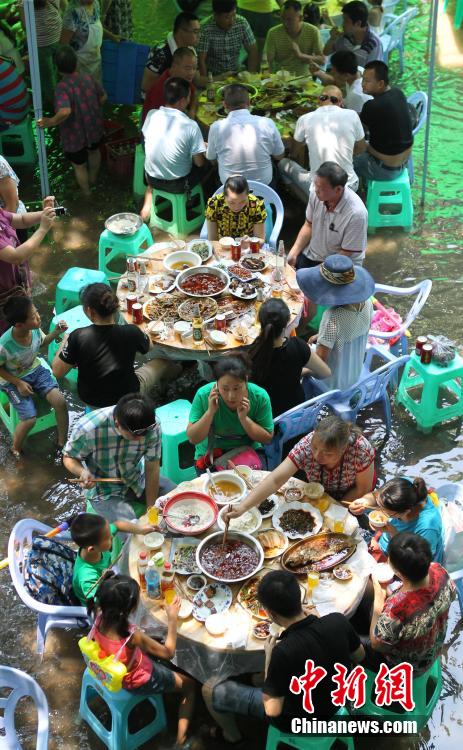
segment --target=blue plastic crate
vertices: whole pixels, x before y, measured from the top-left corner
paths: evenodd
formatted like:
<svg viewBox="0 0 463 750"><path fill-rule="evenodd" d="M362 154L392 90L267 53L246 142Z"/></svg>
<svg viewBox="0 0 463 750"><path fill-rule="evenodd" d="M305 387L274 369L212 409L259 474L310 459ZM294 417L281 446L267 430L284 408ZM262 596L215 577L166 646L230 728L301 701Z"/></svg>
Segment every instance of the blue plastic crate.
<svg viewBox="0 0 463 750"><path fill-rule="evenodd" d="M150 49L149 45L144 45L131 42L116 43L111 41L104 41L102 47L103 86L108 96L109 102L113 104L136 104L141 102L140 92L143 73Z"/></svg>

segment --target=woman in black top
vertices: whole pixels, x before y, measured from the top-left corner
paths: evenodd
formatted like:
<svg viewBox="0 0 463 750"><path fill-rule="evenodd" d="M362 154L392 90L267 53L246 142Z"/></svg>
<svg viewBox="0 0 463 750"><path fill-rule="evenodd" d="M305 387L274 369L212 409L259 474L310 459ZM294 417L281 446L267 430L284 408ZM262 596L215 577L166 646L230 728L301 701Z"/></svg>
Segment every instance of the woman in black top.
<svg viewBox="0 0 463 750"><path fill-rule="evenodd" d="M298 337L286 337L285 332L291 317L289 308L282 299L272 298L263 303L259 311L258 317L261 328L261 332L249 351L253 363L251 380L266 389L270 397L273 415L278 416L293 407L304 402L304 392L300 381L303 374L309 374L321 379L329 377L331 373L330 369L316 353L312 351L305 341Z"/></svg>
<svg viewBox="0 0 463 750"><path fill-rule="evenodd" d="M114 405L125 394L135 392L149 393L152 387L177 375L181 369L180 365L161 359L153 359L135 370L134 363L137 353L146 354L152 346L149 337L135 325L119 325L117 321L119 316L119 303L116 295L107 284L93 283L84 288L80 295L85 314L91 320L92 325L76 329L65 337L53 360L52 369L56 377L63 377L75 366L78 370L77 388L79 396L83 402L93 407L102 407Z"/></svg>

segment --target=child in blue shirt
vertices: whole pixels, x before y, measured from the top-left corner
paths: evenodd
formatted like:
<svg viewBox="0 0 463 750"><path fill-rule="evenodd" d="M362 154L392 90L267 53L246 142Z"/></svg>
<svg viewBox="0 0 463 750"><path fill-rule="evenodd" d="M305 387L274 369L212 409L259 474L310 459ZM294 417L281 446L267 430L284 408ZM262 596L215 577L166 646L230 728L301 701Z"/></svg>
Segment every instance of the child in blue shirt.
<svg viewBox="0 0 463 750"><path fill-rule="evenodd" d="M58 383L49 370L41 365L38 356L39 350L46 347L67 329L67 324L62 320L54 330L46 336L40 328L41 318L31 299L25 296L9 298L3 309L3 314L11 327L0 337L0 389L4 391L17 412L20 420L13 435L12 453L18 459L24 440L36 421L37 411L32 397L34 393L46 399L55 410L57 423L59 447L63 447L67 439L68 425L68 412L65 400L58 388Z"/></svg>

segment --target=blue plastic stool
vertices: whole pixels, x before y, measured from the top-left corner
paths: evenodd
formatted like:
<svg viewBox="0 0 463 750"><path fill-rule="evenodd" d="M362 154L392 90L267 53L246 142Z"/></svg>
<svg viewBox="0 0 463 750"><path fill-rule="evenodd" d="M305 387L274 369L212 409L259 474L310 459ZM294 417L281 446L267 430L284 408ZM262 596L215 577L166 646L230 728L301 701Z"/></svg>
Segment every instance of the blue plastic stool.
<svg viewBox="0 0 463 750"><path fill-rule="evenodd" d="M151 214L151 225L161 229L176 236L185 236L198 229L203 224L205 208L204 194L200 183L192 188L189 194L174 194L163 191L156 188L153 189L153 200ZM189 208L188 213L193 217L188 219L187 212L187 199L195 202L194 208ZM162 218L160 214L167 210L169 218Z"/></svg>
<svg viewBox="0 0 463 750"><path fill-rule="evenodd" d="M27 437L42 431L50 429L56 426L56 420L55 411L45 399L39 398L39 408L35 424L29 432ZM20 420L16 410L9 400L7 394L2 390L0 390L0 419L3 423L10 434L13 434ZM51 372L50 365L42 358L40 358L40 364Z"/></svg>
<svg viewBox="0 0 463 750"><path fill-rule="evenodd" d="M352 737L328 736L313 736L305 734L295 734L282 732L276 727L270 724L267 736L266 750L278 750L280 742L298 750L332 750L354 750L354 743ZM340 708L338 712L332 717L332 720L341 719L344 717L349 718L349 712L344 708Z"/></svg>
<svg viewBox="0 0 463 750"><path fill-rule="evenodd" d="M58 314L80 304L79 292L87 285L93 283L103 283L109 285L106 274L102 271L77 267L71 267L66 271L57 284L55 298L55 313Z"/></svg>
<svg viewBox="0 0 463 750"><path fill-rule="evenodd" d="M156 417L159 421L161 426L162 453L161 466L161 473L168 477L171 481L178 483L196 478L194 466L181 469L179 458L179 446L183 443L189 443L186 432L192 403L184 399L179 399L156 409Z"/></svg>
<svg viewBox="0 0 463 750"><path fill-rule="evenodd" d="M138 144L135 151L134 176L133 177L133 193L136 197L140 197L144 196L147 187L144 182L144 171L145 153L142 145Z"/></svg>
<svg viewBox="0 0 463 750"><path fill-rule="evenodd" d="M91 325L91 322L85 314L81 304L62 313L55 315L51 321L49 330L50 332L56 328L57 323L61 320L65 320L68 325L67 334L78 328ZM61 343L55 340L50 343L48 349L48 358L51 363ZM72 383L77 383L77 376L78 372L76 368L72 368L65 376L66 379Z"/></svg>
<svg viewBox="0 0 463 750"><path fill-rule="evenodd" d="M116 235L106 229L101 233L99 241L98 262L98 266L99 270L105 272L107 276L118 280L122 274L109 267L114 260L121 257L126 258L131 255L135 256L140 254L153 244L153 238L147 225L143 224L137 232L130 236L124 236Z"/></svg>
<svg viewBox="0 0 463 750"><path fill-rule="evenodd" d="M457 354L447 367L441 367L433 363L424 365L413 352L410 359L406 365L400 382L397 397L397 401L403 405L416 420L418 429L424 432L430 432L434 426L448 420L463 417L463 391L462 387L463 371L463 359ZM452 396L453 403L439 403L440 396L445 395L445 391ZM420 389L421 393L415 393Z"/></svg>
<svg viewBox="0 0 463 750"><path fill-rule="evenodd" d="M100 740L111 750L134 750L164 730L166 726L166 718L162 694L154 694L149 696L135 695L131 692L123 689L117 692L110 692L96 679L86 669L83 676L79 711L80 715L92 729ZM143 701L149 701L155 709L156 713L155 718L139 731L133 733L129 732L129 717L133 709ZM100 720L90 708L87 701L98 694L106 704L111 714L111 730L106 729Z"/></svg>
<svg viewBox="0 0 463 750"><path fill-rule="evenodd" d="M385 181L374 180L368 182L368 188L366 205L368 212L368 232L373 233L376 228L387 227L401 227L406 231L411 231L413 223L413 206L408 169L403 169L402 173L393 180ZM382 213L381 208L385 206L400 206L400 211L394 214Z"/></svg>
<svg viewBox="0 0 463 750"><path fill-rule="evenodd" d="M10 164L15 165L23 165L34 166L37 160L37 151L35 143L31 117L27 116L23 121L15 125L10 125L7 130L0 131L0 151Z"/></svg>

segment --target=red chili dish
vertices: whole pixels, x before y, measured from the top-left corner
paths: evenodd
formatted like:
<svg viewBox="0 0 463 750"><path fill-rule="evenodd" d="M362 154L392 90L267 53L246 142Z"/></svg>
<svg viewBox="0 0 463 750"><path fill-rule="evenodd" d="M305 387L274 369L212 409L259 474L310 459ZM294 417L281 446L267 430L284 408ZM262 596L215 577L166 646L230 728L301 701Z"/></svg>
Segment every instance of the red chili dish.
<svg viewBox="0 0 463 750"><path fill-rule="evenodd" d="M210 274L200 273L183 280L180 285L181 289L187 293L207 295L210 294L216 294L224 289L226 285L223 279L217 277Z"/></svg>

